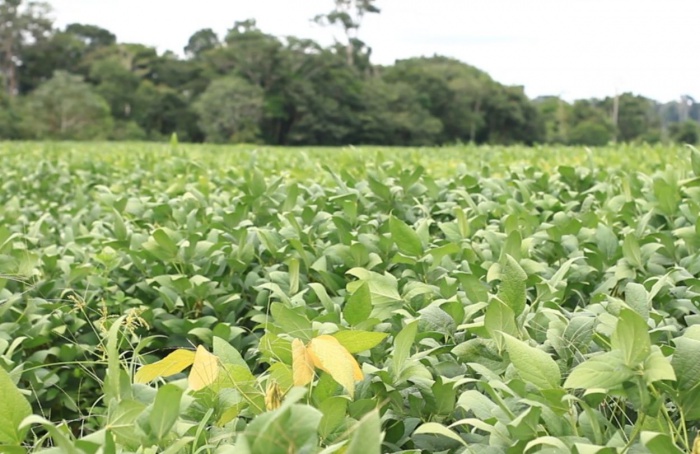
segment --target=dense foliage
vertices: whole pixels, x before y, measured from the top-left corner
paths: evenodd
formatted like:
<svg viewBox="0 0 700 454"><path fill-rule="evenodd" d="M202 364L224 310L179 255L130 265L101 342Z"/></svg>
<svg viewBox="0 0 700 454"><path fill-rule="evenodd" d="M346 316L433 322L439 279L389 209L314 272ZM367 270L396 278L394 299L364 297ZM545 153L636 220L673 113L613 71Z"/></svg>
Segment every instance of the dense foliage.
<svg viewBox="0 0 700 454"><path fill-rule="evenodd" d="M597 145L613 142L669 142L696 143L700 135L700 105L687 95L665 105L631 93L569 103L555 96L529 100L522 87L504 86L482 71L459 61L439 56L410 58L384 67L371 63L371 46L357 38L363 15L380 13L375 0L335 0L335 9L316 18L323 25L342 28L346 40L326 48L308 39L273 36L259 29L254 20L240 20L223 37L208 28L194 33L184 47L184 57L139 44L120 43L112 32L92 25L72 24L59 30L48 20L46 3L26 0L0 0L0 72L5 88L0 95L0 139L67 139L158 140L176 133L181 141L246 142L280 145L337 145L360 144L413 146L463 143L522 144L543 143ZM65 118L56 100L70 97L70 118Z"/></svg>
<svg viewBox="0 0 700 454"><path fill-rule="evenodd" d="M53 452L205 452L238 453L339 452L370 454L382 452L551 453L689 453L699 426L700 292L700 153L684 148L535 148L357 149L229 149L215 146L46 144L1 144L3 167L0 204L0 451L21 452L57 446Z"/></svg>

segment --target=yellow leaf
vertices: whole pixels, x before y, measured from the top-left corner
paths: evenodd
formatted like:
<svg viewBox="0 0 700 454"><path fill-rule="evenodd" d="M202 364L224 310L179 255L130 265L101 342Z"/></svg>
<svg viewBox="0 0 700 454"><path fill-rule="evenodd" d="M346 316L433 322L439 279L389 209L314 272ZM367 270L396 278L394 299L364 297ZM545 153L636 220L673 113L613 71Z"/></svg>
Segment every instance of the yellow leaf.
<svg viewBox="0 0 700 454"><path fill-rule="evenodd" d="M330 374L332 378L348 390L350 395L354 395L355 380L363 380L363 375L358 363L350 353L333 336L325 335L321 335L311 340L307 350L315 366L324 371Z"/></svg>
<svg viewBox="0 0 700 454"><path fill-rule="evenodd" d="M134 379L135 383L147 383L159 377L166 377L177 374L194 363L195 357L195 352L183 349L177 349L161 360L151 364L142 366L135 375Z"/></svg>
<svg viewBox="0 0 700 454"><path fill-rule="evenodd" d="M197 349L195 356L193 365L188 378L189 387L195 391L201 390L215 382L219 373L219 362L217 357L200 345Z"/></svg>
<svg viewBox="0 0 700 454"><path fill-rule="evenodd" d="M310 383L313 379L314 374L313 367L313 362L306 347L301 340L295 338L292 342L292 354L293 360L292 364L293 376L293 382L294 386L304 386Z"/></svg>

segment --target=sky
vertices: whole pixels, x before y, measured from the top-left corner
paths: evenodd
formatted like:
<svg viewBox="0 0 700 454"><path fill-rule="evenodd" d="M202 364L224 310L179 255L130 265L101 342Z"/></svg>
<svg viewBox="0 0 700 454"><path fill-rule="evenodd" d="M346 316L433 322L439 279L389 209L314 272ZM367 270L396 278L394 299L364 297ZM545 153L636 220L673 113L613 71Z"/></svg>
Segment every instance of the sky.
<svg viewBox="0 0 700 454"><path fill-rule="evenodd" d="M666 102L687 94L700 101L700 0L378 0L381 14L366 16L359 37L372 47L374 64L391 64L397 59L438 54L456 58L485 71L502 84L524 86L528 96L555 95L568 100L610 96L616 93L631 92ZM120 42L137 42L180 53L190 37L198 29L211 28L222 36L238 20L253 18L264 32L280 36L294 36L314 39L324 45L343 37L341 30L318 26L310 18L333 8L334 0L49 0L58 27L75 22L99 25L115 33Z"/></svg>

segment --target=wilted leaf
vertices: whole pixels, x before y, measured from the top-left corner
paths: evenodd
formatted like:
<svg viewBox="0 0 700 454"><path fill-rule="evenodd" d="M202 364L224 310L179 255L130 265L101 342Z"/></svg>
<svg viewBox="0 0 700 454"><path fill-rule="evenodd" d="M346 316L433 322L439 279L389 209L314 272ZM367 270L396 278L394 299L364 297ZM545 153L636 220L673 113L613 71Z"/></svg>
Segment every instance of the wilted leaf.
<svg viewBox="0 0 700 454"><path fill-rule="evenodd" d="M311 340L307 350L315 366L320 369L328 373L333 379L346 388L351 396L354 394L355 384L355 380L362 380L364 376L357 362L347 350L334 337L327 335L321 335Z"/></svg>
<svg viewBox="0 0 700 454"><path fill-rule="evenodd" d="M217 357L209 352L203 347L203 346L199 345L197 349L192 367L188 379L189 387L195 391L205 388L215 382L219 374L219 361Z"/></svg>

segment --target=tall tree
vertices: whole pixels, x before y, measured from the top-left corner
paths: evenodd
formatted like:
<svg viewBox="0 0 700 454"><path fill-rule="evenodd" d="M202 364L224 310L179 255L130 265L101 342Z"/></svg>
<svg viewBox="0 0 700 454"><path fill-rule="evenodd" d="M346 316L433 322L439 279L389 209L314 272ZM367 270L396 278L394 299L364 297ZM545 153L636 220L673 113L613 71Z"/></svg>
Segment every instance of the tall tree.
<svg viewBox="0 0 700 454"><path fill-rule="evenodd" d="M206 141L223 143L230 142L254 142L258 140L259 126L263 111L264 91L259 87L254 85L239 77L232 76L215 80L195 103L195 109L200 118L200 126L206 135Z"/></svg>
<svg viewBox="0 0 700 454"><path fill-rule="evenodd" d="M62 71L57 71L53 78L34 91L27 99L26 127L31 137L39 139L84 140L104 139L110 134L112 122L108 105L102 97L92 91L91 87L78 76L72 75Z"/></svg>
<svg viewBox="0 0 700 454"><path fill-rule="evenodd" d="M185 55L191 58L198 58L205 52L216 48L221 45L218 35L210 28L203 29L196 32L190 37L187 44L184 49Z"/></svg>
<svg viewBox="0 0 700 454"><path fill-rule="evenodd" d="M28 43L46 38L52 27L52 22L47 18L50 8L47 3L38 1L8 0L0 0L0 70L4 76L5 90L10 96L15 96L18 92L19 80L18 82L17 66L21 63L23 50Z"/></svg>
<svg viewBox="0 0 700 454"><path fill-rule="evenodd" d="M334 8L329 13L318 15L314 18L315 22L322 25L340 26L344 32L345 38L345 45L346 60L349 65L353 65L356 59L356 55L365 48L365 43L359 39L359 30L366 15L380 13L380 9L376 6L377 0L334 0ZM372 52L368 49L367 57Z"/></svg>

